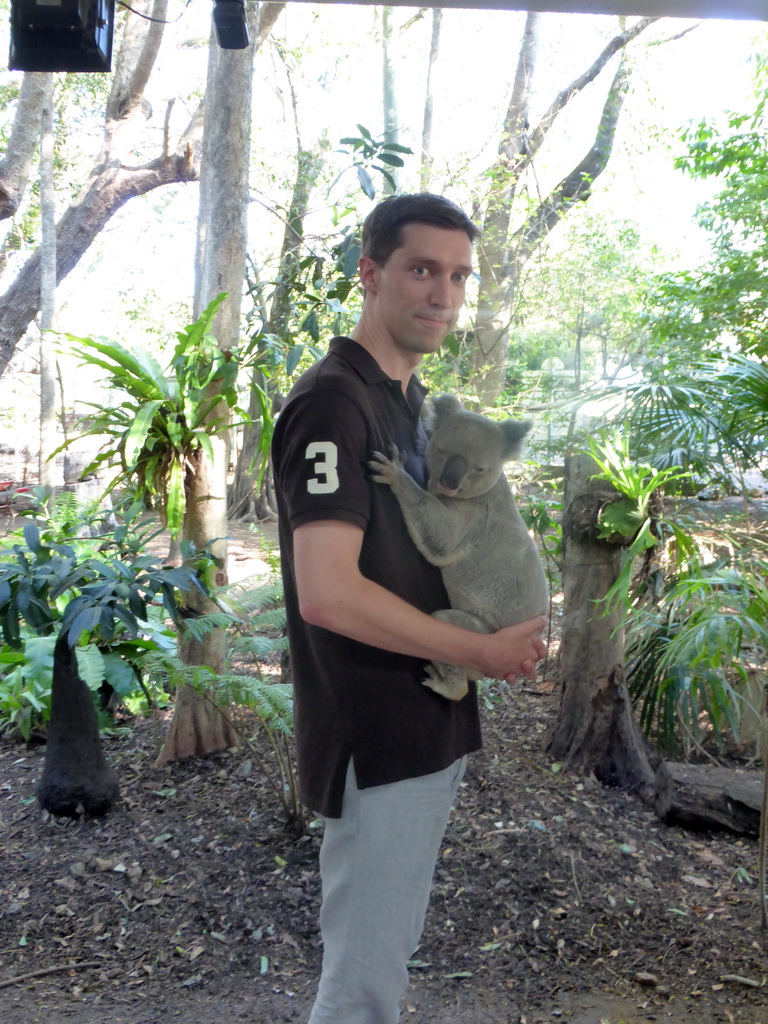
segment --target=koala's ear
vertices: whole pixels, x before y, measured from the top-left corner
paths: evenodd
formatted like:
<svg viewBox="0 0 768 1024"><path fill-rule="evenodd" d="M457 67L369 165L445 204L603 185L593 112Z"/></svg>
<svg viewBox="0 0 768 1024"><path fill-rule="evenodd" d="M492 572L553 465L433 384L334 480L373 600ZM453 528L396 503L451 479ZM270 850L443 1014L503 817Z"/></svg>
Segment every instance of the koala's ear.
<svg viewBox="0 0 768 1024"><path fill-rule="evenodd" d="M504 442L503 451L505 460L519 455L522 449L522 442L525 437L530 431L533 425L531 420L520 421L509 420L498 423L503 433Z"/></svg>
<svg viewBox="0 0 768 1024"><path fill-rule="evenodd" d="M430 403L434 417L453 415L463 411L461 403L454 395L448 394L443 394L432 399Z"/></svg>
<svg viewBox="0 0 768 1024"><path fill-rule="evenodd" d="M427 433L431 436L439 420L443 417L450 416L462 411L462 407L459 401L455 396L448 394L443 394L429 400L425 406L422 415Z"/></svg>

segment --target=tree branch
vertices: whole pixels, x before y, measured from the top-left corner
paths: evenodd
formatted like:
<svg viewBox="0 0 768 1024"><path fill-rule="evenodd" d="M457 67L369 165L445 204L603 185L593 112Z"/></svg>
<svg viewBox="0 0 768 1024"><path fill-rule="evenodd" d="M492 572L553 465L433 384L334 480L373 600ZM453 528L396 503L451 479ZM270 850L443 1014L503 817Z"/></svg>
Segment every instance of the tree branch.
<svg viewBox="0 0 768 1024"><path fill-rule="evenodd" d="M593 145L585 156L553 190L519 229L513 235L514 258L518 268L524 264L539 243L556 225L570 207L589 198L596 178L605 170L612 151L619 118L628 88L631 71L625 54L623 55L605 102ZM515 239L519 243L515 248Z"/></svg>
<svg viewBox="0 0 768 1024"><path fill-rule="evenodd" d="M558 116L573 98L587 85L593 82L613 56L659 19L655 17L647 17L640 20L625 31L613 37L590 66L557 95L534 129L530 132L527 142L527 163L537 153Z"/></svg>

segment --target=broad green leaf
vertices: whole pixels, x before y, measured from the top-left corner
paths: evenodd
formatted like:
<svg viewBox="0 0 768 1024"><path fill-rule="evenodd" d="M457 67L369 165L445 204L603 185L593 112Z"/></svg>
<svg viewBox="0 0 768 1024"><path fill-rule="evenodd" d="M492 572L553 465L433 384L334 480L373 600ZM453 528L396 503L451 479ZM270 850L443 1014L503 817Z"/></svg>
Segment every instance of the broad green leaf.
<svg viewBox="0 0 768 1024"><path fill-rule="evenodd" d="M39 637L35 636L26 639L24 645L24 670L25 678L50 685L53 667L53 655L56 637L52 636Z"/></svg>
<svg viewBox="0 0 768 1024"><path fill-rule="evenodd" d="M174 459L169 468L167 491L166 517L170 533L173 538L178 538L182 528L185 510L184 473L181 463L178 459Z"/></svg>
<svg viewBox="0 0 768 1024"><path fill-rule="evenodd" d="M125 460L129 467L133 466L139 454L144 447L147 437L152 428L152 424L156 413L163 407L163 399L148 402L140 408L126 436L124 454Z"/></svg>
<svg viewBox="0 0 768 1024"><path fill-rule="evenodd" d="M119 696L126 697L139 688L139 682L135 672L131 665L116 653L109 652L103 656L104 668L104 678Z"/></svg>
<svg viewBox="0 0 768 1024"><path fill-rule="evenodd" d="M344 253L342 263L342 270L346 278L353 279L357 273L359 260L361 253L361 246L355 242L347 248Z"/></svg>
<svg viewBox="0 0 768 1024"><path fill-rule="evenodd" d="M377 158L383 163L387 164L389 166L400 167L404 166L404 162L402 158L398 156L382 151L380 151Z"/></svg>
<svg viewBox="0 0 768 1024"><path fill-rule="evenodd" d="M75 652L77 660L78 675L91 690L97 690L103 683L105 676L104 660L101 652L93 643L82 647L76 648Z"/></svg>

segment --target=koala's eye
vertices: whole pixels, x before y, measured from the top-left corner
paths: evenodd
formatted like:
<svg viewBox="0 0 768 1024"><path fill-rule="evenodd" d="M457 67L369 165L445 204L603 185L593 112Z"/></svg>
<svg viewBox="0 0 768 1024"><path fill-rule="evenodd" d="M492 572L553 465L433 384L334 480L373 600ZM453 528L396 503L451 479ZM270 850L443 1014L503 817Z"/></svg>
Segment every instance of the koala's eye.
<svg viewBox="0 0 768 1024"><path fill-rule="evenodd" d="M481 474L485 472L487 468L488 467L482 466L476 466L475 469L476 472Z"/></svg>

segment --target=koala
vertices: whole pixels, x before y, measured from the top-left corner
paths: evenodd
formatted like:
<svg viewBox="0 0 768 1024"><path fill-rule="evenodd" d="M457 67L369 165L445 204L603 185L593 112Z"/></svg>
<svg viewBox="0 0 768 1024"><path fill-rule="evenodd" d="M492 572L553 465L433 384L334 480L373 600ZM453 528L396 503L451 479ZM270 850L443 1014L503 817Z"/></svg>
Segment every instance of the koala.
<svg viewBox="0 0 768 1024"><path fill-rule="evenodd" d="M435 612L436 617L476 632L489 632L547 612L548 590L541 559L521 517L503 471L504 464L519 454L522 440L533 425L528 421L495 421L467 411L453 395L441 395L432 401L426 422L430 436L427 450L428 490L424 490L403 470L401 457L393 445L388 456L374 451L368 465L376 482L390 486L400 505L409 533L422 556L440 568L452 608ZM468 691L468 673L464 668L441 663L429 664L424 685L449 699L460 700Z"/></svg>

